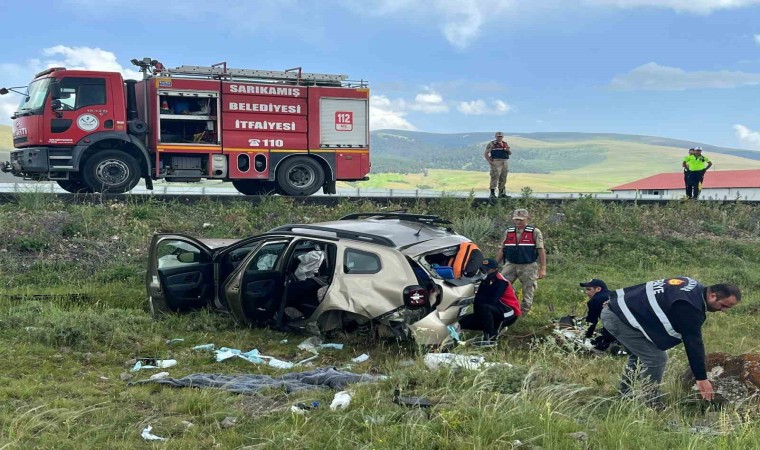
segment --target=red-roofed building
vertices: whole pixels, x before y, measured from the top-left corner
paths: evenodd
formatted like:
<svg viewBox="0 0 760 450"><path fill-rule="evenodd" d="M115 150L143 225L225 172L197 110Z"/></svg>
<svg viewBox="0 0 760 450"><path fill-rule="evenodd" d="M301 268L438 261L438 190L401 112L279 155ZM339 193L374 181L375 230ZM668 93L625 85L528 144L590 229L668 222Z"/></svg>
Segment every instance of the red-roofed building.
<svg viewBox="0 0 760 450"><path fill-rule="evenodd" d="M713 170L706 173L700 198L727 199L734 199L739 198L749 200L760 200L760 169L753 170L731 170L719 171ZM658 195L668 198L679 198L685 196L685 187L683 171L676 173L662 173L611 188L614 193L634 193L654 195Z"/></svg>

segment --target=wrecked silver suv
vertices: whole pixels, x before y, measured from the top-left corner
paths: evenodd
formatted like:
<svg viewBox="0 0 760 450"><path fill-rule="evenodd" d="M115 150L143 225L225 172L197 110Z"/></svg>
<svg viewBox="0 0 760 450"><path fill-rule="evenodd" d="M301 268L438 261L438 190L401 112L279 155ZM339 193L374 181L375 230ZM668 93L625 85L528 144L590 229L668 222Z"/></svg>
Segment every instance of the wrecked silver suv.
<svg viewBox="0 0 760 450"><path fill-rule="evenodd" d="M300 331L319 335L335 330L375 330L379 335L414 339L422 345L439 345L449 336L448 325L458 328L458 321L473 300L476 288L482 278L478 271L483 256L475 245L449 227L450 223L436 216L399 213L364 213L349 215L332 222L280 226L264 234L238 240L212 239L202 240L179 234L156 234L152 238L146 282L152 316L210 306L229 313L242 324Z"/></svg>

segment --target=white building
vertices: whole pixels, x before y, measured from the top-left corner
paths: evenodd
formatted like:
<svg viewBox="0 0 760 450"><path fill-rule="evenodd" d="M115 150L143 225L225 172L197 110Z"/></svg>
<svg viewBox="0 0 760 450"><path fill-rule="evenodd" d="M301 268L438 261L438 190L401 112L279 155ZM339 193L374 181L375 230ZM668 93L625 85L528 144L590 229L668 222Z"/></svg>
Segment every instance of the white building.
<svg viewBox="0 0 760 450"><path fill-rule="evenodd" d="M722 200L730 200L735 199L760 201L760 169L753 170L742 170L708 171L705 176L700 198L708 198ZM685 197L685 184L683 172L676 173L662 173L611 188L614 193L659 195L665 198L680 198Z"/></svg>

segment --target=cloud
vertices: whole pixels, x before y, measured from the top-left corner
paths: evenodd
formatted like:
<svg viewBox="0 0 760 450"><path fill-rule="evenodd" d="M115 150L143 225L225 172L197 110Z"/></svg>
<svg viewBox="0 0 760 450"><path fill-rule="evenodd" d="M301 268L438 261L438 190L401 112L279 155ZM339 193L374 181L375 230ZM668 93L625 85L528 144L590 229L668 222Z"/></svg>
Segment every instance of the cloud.
<svg viewBox="0 0 760 450"><path fill-rule="evenodd" d="M757 45L760 45L760 34L755 34L754 36L754 40Z"/></svg>
<svg viewBox="0 0 760 450"><path fill-rule="evenodd" d="M339 3L359 14L375 16L396 18L401 17L408 21L418 23L414 26L424 27L428 24L434 24L453 47L460 49L464 49L468 47L479 37L484 26L499 20L518 3L517 0L435 0L424 2L416 0L369 0L362 2L347 1L343 0Z"/></svg>
<svg viewBox="0 0 760 450"><path fill-rule="evenodd" d="M63 66L69 69L94 70L114 72L120 72L126 79L141 79L142 75L138 71L123 67L118 63L116 55L114 53L97 48L83 47L70 47L62 45L59 45L42 50L43 55L51 59L45 61L45 67Z"/></svg>
<svg viewBox="0 0 760 450"><path fill-rule="evenodd" d="M403 117L407 114L404 110L406 104L401 100L392 101L385 96L379 95L372 95L370 99L370 129L374 130L381 129L390 129L413 130L418 129Z"/></svg>
<svg viewBox="0 0 760 450"><path fill-rule="evenodd" d="M679 68L659 65L653 61L633 69L629 73L615 76L611 82L610 87L617 90L624 90L679 91L691 89L721 89L760 85L760 74L735 71L702 71L688 72Z"/></svg>
<svg viewBox="0 0 760 450"><path fill-rule="evenodd" d="M760 150L760 132L752 130L745 126L740 124L737 124L733 126L736 136L740 140L742 144L753 150Z"/></svg>
<svg viewBox="0 0 760 450"><path fill-rule="evenodd" d="M502 100L494 100L487 103L486 101L479 99L467 102L463 101L458 103L457 110L463 114L468 115L503 115L510 111L511 106Z"/></svg>
<svg viewBox="0 0 760 450"><path fill-rule="evenodd" d="M737 9L760 4L760 0L584 0L584 3L594 6L608 6L624 8L634 8L647 7L664 9L665 8L674 10L678 12L701 14L709 14L717 10Z"/></svg>
<svg viewBox="0 0 760 450"><path fill-rule="evenodd" d="M427 113L444 113L449 111L449 107L445 104L441 95L433 90L427 89L425 93L416 94L414 102L408 105L409 110Z"/></svg>

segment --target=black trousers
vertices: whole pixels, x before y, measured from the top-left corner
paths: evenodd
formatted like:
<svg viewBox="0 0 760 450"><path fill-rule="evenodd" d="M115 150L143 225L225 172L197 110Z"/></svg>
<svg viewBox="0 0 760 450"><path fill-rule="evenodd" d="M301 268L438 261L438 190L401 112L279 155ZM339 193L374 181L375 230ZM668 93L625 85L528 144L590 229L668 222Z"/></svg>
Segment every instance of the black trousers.
<svg viewBox="0 0 760 450"><path fill-rule="evenodd" d="M688 198L692 198L697 199L701 191L701 185L704 175L704 171L688 171L686 180L686 194Z"/></svg>
<svg viewBox="0 0 760 450"><path fill-rule="evenodd" d="M513 309L499 302L497 305L489 304L475 304L474 309L474 313L464 317L460 320L460 325L463 329L476 330L480 330L484 332L484 340L490 340L495 339L498 335L499 330L503 327L511 325L518 319Z"/></svg>

